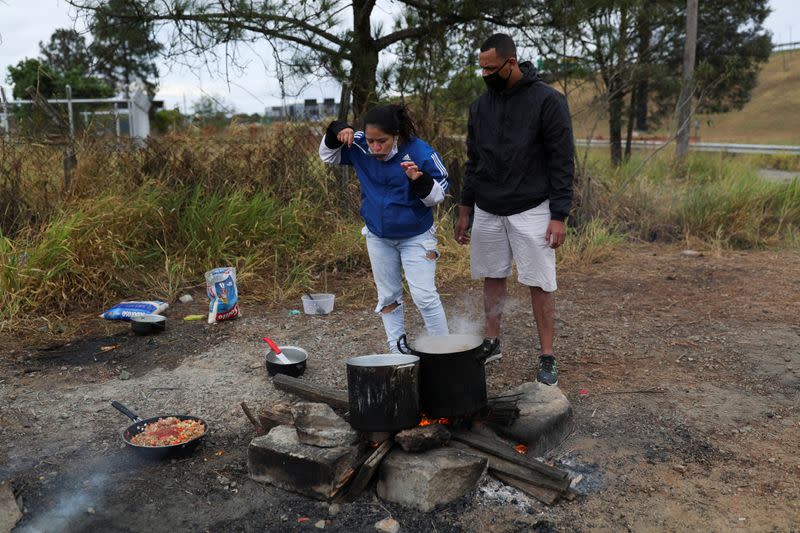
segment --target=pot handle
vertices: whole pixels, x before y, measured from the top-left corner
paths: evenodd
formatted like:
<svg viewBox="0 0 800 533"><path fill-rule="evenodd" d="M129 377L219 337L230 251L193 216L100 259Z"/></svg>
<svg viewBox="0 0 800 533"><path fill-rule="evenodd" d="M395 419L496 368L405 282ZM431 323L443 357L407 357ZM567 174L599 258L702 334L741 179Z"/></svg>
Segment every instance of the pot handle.
<svg viewBox="0 0 800 533"><path fill-rule="evenodd" d="M398 350L403 354L408 355L413 355L414 351L408 346L407 341L407 337L405 333L398 338L396 342ZM400 344L402 340L402 345Z"/></svg>
<svg viewBox="0 0 800 533"><path fill-rule="evenodd" d="M478 353L475 358L477 362L481 364L485 364L487 358L489 357L493 350L494 346L492 344L487 348L482 345L482 348Z"/></svg>
<svg viewBox="0 0 800 533"><path fill-rule="evenodd" d="M414 367L417 363L408 363L406 364L398 365L393 367L392 372L392 379L394 379L396 374L400 371L400 370Z"/></svg>
<svg viewBox="0 0 800 533"><path fill-rule="evenodd" d="M118 401L111 401L111 405L119 411L135 422L138 422L142 420L140 417Z"/></svg>

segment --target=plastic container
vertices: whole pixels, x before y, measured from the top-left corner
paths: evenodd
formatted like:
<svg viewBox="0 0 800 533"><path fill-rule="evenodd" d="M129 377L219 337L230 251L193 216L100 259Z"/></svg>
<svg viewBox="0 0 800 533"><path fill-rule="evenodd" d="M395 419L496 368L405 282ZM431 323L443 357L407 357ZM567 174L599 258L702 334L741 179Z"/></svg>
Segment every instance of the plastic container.
<svg viewBox="0 0 800 533"><path fill-rule="evenodd" d="M324 315L328 314L333 310L335 295L328 293L313 293L309 295L303 295L302 298L303 309L305 314L314 315Z"/></svg>

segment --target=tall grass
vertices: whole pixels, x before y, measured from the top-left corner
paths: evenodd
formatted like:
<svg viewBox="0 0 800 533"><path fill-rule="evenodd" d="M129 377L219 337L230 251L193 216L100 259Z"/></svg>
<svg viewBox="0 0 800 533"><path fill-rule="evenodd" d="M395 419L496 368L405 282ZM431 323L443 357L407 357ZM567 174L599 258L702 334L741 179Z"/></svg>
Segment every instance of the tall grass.
<svg viewBox="0 0 800 533"><path fill-rule="evenodd" d="M758 175L761 158L728 156L715 154L693 154L685 170L677 171L669 155L659 155L642 166L639 156L623 167L611 169L605 154L591 153L587 173L601 183L594 187L589 212L607 224L635 237L649 241L668 241L693 240L709 244L713 242L729 248L758 248L793 245L800 225L800 183L797 179L782 183L763 180Z"/></svg>
<svg viewBox="0 0 800 533"><path fill-rule="evenodd" d="M266 131L236 130L219 137L179 136L155 138L143 149L104 146L88 139L78 149L78 166L69 191L64 191L58 147L0 144L0 256L0 328L11 327L28 317L97 312L123 298L160 298L172 300L187 288L203 286L203 273L214 266L237 266L242 293L252 300L283 299L314 287L334 273L366 272L368 262L358 214L359 194L357 182L324 166L316 155L321 130L316 126L285 124ZM580 198L580 211L558 256L561 264L585 264L603 261L626 239L689 241L725 249L800 245L800 183L767 183L756 176L761 160L694 154L685 173L677 173L669 157L656 157L634 175L640 160L612 170L604 154L591 154L585 177L591 175L591 195ZM469 270L469 251L452 239L452 207L441 207L437 217L442 258L438 272L442 283L467 277ZM451 161L451 176L456 176L460 161ZM458 159L456 144L447 151Z"/></svg>
<svg viewBox="0 0 800 533"><path fill-rule="evenodd" d="M175 138L141 150L110 150L106 146L86 145L81 152L79 169L69 193L56 194L48 210L36 214L46 220L8 228L0 236L0 327L11 325L10 320L47 313L63 314L75 310L97 312L121 298L160 298L172 300L183 290L203 283L203 272L216 266L236 265L243 293L254 300L279 298L312 288L316 278L327 271L360 269L367 263L359 230L361 226L352 197L358 186L350 182L343 187L338 177L305 155L292 164L286 154L271 149L272 137L239 146L230 137L217 144L208 139ZM37 168L37 174L52 172L51 191L60 188L58 167ZM4 147L6 157L26 158L29 147ZM285 130L280 143L296 147ZM26 190L35 206L36 191ZM24 174L18 177L24 182L32 176ZM315 136L313 152L320 141Z"/></svg>

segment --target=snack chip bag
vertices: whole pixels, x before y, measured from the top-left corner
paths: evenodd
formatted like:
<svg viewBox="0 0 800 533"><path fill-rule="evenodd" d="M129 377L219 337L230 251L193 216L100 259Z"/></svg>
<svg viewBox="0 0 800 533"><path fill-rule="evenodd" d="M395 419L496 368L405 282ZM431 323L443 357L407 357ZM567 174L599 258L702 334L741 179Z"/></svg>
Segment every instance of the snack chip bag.
<svg viewBox="0 0 800 533"><path fill-rule="evenodd" d="M210 302L208 318L208 323L211 324L218 322L235 318L240 315L238 303L238 291L236 283L236 270L232 267L219 267L211 270L205 273L207 292Z"/></svg>

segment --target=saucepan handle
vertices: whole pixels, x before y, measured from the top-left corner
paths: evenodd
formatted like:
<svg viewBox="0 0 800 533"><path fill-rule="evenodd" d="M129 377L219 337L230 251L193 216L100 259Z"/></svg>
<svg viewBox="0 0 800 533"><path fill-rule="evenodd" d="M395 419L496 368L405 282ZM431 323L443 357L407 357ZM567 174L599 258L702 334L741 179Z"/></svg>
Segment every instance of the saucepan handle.
<svg viewBox="0 0 800 533"><path fill-rule="evenodd" d="M135 422L138 422L142 420L140 417L118 401L111 401L111 405L119 411Z"/></svg>

